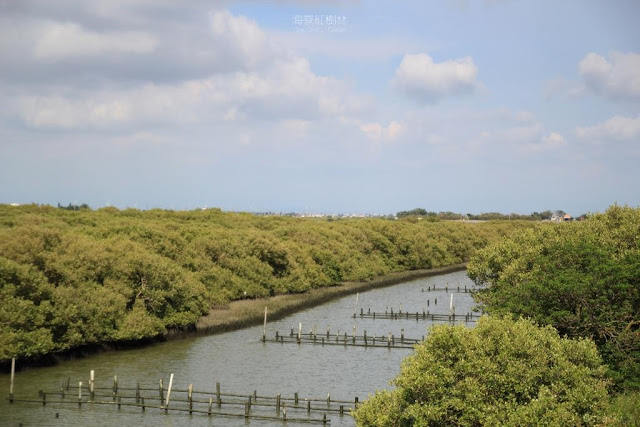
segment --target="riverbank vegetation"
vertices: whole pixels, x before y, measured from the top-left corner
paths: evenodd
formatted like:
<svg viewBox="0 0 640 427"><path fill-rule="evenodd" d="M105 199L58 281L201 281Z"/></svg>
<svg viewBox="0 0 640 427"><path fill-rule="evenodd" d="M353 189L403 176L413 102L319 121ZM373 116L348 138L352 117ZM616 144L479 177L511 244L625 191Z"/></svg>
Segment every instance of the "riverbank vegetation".
<svg viewBox="0 0 640 427"><path fill-rule="evenodd" d="M542 226L519 232L497 244L477 252L468 265L468 275L484 288L474 296L489 314L511 313L514 317L525 316L543 325L552 325L563 335L570 337L586 337L595 341L617 389L640 390L640 210L628 207L612 206L604 214L597 214L582 222Z"/></svg>
<svg viewBox="0 0 640 427"><path fill-rule="evenodd" d="M468 275L483 287L473 295L490 317L482 319L475 329L456 326L435 326L427 338L403 364L401 374L393 381L397 389L377 392L355 414L358 424L364 426L442 425L580 425L635 426L640 424L640 208L612 206L605 213L592 215L585 221L570 223L546 223L520 231L475 253L467 266Z"/></svg>
<svg viewBox="0 0 640 427"><path fill-rule="evenodd" d="M79 347L137 341L163 336L170 330L191 330L201 316L213 306L224 307L231 301L307 292L311 289L333 286L346 281L366 281L391 272L433 268L465 262L477 250L520 228L532 227L528 222L509 221L472 224L459 222L364 219L321 220L221 212L217 209L175 212L162 210L66 209L35 205L17 206L0 205L0 361L13 357L34 358Z"/></svg>

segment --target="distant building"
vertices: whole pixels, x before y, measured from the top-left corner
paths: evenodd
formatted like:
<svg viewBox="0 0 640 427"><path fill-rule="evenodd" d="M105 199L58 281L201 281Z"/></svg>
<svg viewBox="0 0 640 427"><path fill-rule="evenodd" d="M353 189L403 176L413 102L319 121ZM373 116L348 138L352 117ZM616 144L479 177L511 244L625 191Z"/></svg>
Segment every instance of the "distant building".
<svg viewBox="0 0 640 427"><path fill-rule="evenodd" d="M564 214L563 219L562 217L563 221L571 221L572 219L572 217L568 214Z"/></svg>

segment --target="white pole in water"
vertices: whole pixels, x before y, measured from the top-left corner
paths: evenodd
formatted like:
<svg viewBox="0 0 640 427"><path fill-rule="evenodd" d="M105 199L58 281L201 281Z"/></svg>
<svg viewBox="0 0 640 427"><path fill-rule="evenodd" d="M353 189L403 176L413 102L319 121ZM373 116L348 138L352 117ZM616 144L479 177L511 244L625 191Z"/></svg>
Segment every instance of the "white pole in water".
<svg viewBox="0 0 640 427"><path fill-rule="evenodd" d="M264 316L263 334L263 341L267 340L266 339L266 331L267 317L268 309L265 305Z"/></svg>
<svg viewBox="0 0 640 427"><path fill-rule="evenodd" d="M168 387L166 399L165 404L165 408L168 408L169 403L170 399L170 393L171 391L174 374L172 372L170 375L170 379Z"/></svg>
<svg viewBox="0 0 640 427"><path fill-rule="evenodd" d="M453 301L453 295L454 297L453 292L450 296L450 314L453 314L454 310Z"/></svg>
<svg viewBox="0 0 640 427"><path fill-rule="evenodd" d="M359 291L356 295L356 298L354 308L354 318L356 317L357 311L358 302L359 296Z"/></svg>
<svg viewBox="0 0 640 427"><path fill-rule="evenodd" d="M15 367L15 357L12 358L11 367L10 387L10 391L9 395L10 399L10 403L13 403L14 387Z"/></svg>
<svg viewBox="0 0 640 427"><path fill-rule="evenodd" d="M93 400L94 396L94 390L95 372L96 371L92 370L90 372L90 384L89 382L90 388L90 399Z"/></svg>

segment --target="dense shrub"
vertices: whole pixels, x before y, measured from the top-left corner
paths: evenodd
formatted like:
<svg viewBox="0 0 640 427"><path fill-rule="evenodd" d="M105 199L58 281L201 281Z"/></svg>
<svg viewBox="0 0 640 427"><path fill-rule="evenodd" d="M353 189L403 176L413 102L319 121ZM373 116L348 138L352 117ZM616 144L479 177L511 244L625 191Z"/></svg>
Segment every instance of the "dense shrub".
<svg viewBox="0 0 640 427"><path fill-rule="evenodd" d="M354 414L359 426L466 426L499 425L515 426L534 425L564 426L573 425L598 425L603 421L608 399L603 365L595 345L589 340L562 339L552 327L540 328L527 319L515 321L509 318L483 317L475 328L444 325L434 326L424 342L417 346L413 354L403 361L401 372L393 382L395 389L376 392Z"/></svg>

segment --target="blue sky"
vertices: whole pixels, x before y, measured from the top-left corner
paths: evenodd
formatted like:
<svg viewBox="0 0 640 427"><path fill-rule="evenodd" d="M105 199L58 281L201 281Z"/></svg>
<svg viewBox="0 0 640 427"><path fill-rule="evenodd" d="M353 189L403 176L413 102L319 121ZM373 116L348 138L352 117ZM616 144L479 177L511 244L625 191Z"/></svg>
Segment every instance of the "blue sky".
<svg viewBox="0 0 640 427"><path fill-rule="evenodd" d="M437 211L526 213L559 208L575 215L606 209L612 203L640 206L640 25L640 4L635 1L573 1L459 0L391 2L299 0L281 1L60 0L6 1L0 5L0 203L87 203L95 208L110 205L121 207L187 209L206 206L229 210L344 213L391 213L416 207Z"/></svg>

